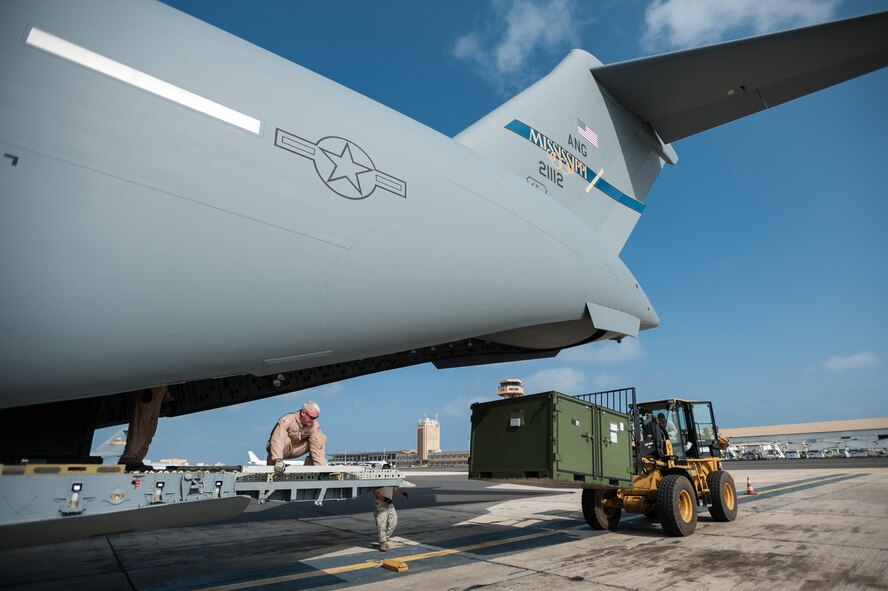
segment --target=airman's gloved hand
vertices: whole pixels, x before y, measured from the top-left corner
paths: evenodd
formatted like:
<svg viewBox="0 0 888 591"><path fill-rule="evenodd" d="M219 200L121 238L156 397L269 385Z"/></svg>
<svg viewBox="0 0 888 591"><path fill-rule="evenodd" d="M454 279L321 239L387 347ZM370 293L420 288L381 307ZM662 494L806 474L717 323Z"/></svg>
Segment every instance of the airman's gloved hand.
<svg viewBox="0 0 888 591"><path fill-rule="evenodd" d="M385 498L385 503L388 504L392 504L392 499L389 498Z"/></svg>
<svg viewBox="0 0 888 591"><path fill-rule="evenodd" d="M283 474L285 469L285 465L283 461L281 460L276 460L274 468L275 474L279 475Z"/></svg>
<svg viewBox="0 0 888 591"><path fill-rule="evenodd" d="M409 498L409 496L406 492L402 492L403 495L405 499Z"/></svg>

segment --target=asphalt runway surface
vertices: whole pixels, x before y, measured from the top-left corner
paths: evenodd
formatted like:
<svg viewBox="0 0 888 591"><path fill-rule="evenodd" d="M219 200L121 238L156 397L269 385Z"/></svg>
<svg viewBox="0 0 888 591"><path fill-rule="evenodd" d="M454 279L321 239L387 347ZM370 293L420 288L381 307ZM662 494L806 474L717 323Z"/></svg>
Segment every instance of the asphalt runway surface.
<svg viewBox="0 0 888 591"><path fill-rule="evenodd" d="M511 500L564 492L558 489L545 490L511 489L489 482L468 479L465 471L441 472L435 471L426 476L421 471L405 470L407 481L416 486L402 489L409 495L408 499L397 498L398 507L417 509L436 507L444 507L483 502L503 502ZM251 504L244 513L228 522L241 523L279 519L304 519L372 513L375 507L372 496L364 495L354 500L325 502L321 507L310 502Z"/></svg>
<svg viewBox="0 0 888 591"><path fill-rule="evenodd" d="M315 589L324 590L352 589L487 591L555 589L628 590L788 589L796 591L888 589L888 458L837 458L820 460L726 462L737 483L739 514L736 522L718 523L701 507L695 533L685 538L667 537L657 521L624 512L616 531L594 531L583 521L578 490L532 488L468 480L464 472L406 471L409 499L395 498L399 521L390 551L383 553L376 547L371 495L348 501L329 501L319 508L310 502L251 504L242 515L221 523L105 536L74 542L0 552L0 589L21 591L68 590L210 591ZM383 559L393 559L410 568L403 573L383 568ZM745 495L747 478L755 485L756 495Z"/></svg>

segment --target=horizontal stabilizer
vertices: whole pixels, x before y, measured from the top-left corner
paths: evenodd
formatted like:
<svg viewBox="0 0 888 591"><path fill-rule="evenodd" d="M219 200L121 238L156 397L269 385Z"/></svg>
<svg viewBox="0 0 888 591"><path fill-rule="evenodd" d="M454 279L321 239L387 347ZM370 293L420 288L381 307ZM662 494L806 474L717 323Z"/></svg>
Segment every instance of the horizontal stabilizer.
<svg viewBox="0 0 888 591"><path fill-rule="evenodd" d="M598 329L623 335L637 337L640 327L640 320L634 316L621 311L599 305L592 302L587 302L587 309L594 326Z"/></svg>
<svg viewBox="0 0 888 591"><path fill-rule="evenodd" d="M888 65L888 11L874 14L783 32L592 68L592 74L601 85L628 110L650 124L664 142L669 143L867 73Z"/></svg>

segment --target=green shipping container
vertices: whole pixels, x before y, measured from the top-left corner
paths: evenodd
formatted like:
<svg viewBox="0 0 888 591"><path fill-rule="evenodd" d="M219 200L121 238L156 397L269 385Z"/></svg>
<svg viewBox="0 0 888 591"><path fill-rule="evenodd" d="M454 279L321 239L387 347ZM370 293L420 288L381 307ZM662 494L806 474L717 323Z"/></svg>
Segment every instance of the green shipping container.
<svg viewBox="0 0 888 591"><path fill-rule="evenodd" d="M472 420L469 469L469 479L511 482L557 488L584 488L627 487L632 485L631 421L628 415L556 392L550 392L472 405Z"/></svg>

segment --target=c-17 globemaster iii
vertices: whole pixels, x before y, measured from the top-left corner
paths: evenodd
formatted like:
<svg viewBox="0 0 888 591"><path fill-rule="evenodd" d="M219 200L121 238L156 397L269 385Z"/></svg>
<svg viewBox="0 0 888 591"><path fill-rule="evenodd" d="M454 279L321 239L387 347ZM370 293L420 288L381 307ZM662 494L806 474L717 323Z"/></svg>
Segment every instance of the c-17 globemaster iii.
<svg viewBox="0 0 888 591"><path fill-rule="evenodd" d="M85 460L94 428L125 422L127 393L168 385L173 399L162 411L168 417L249 401L374 372L428 362L442 368L553 356L568 346L635 335L658 325L660 318L619 254L643 211L650 187L664 166L678 162L671 142L868 72L888 63L888 12L606 66L586 51L573 50L551 73L452 139L338 84L165 5L144 0L10 1L0 3L0 225L0 462L37 458L53 461ZM501 277L534 276L502 296ZM493 228L520 241L485 241ZM36 426L52 424L52 437Z"/></svg>

